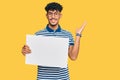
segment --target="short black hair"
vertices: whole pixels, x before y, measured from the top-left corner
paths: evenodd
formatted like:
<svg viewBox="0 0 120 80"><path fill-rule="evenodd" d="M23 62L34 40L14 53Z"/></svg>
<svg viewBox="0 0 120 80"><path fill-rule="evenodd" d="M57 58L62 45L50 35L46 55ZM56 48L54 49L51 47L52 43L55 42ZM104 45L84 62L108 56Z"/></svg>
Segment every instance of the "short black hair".
<svg viewBox="0 0 120 80"><path fill-rule="evenodd" d="M49 10L59 10L57 11L61 12L63 8L61 4L60 6L60 4L55 2L50 2L52 3L48 3L45 8L45 9L48 13Z"/></svg>

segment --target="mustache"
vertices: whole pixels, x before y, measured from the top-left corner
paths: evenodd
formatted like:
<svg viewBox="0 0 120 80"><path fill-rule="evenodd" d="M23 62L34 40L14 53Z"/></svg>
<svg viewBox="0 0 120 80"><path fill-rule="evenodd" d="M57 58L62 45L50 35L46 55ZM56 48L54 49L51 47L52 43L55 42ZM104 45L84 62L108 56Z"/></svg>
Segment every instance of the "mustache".
<svg viewBox="0 0 120 80"><path fill-rule="evenodd" d="M55 19L53 20L58 20L55 18L51 18L50 20Z"/></svg>

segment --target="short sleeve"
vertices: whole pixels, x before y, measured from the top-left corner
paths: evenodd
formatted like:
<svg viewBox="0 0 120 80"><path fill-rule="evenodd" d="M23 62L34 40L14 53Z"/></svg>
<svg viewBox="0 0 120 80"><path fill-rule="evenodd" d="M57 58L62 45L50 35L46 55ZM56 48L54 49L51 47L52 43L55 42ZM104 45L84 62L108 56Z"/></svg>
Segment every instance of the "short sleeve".
<svg viewBox="0 0 120 80"><path fill-rule="evenodd" d="M69 46L72 45L74 45L74 40L72 34L70 32L69 37Z"/></svg>

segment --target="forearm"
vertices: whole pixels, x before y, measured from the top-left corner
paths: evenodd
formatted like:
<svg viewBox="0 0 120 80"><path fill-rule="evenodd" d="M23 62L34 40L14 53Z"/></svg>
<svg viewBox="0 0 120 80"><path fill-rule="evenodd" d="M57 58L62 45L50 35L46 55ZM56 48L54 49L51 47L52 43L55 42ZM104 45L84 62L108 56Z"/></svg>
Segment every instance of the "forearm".
<svg viewBox="0 0 120 80"><path fill-rule="evenodd" d="M73 48L72 49L69 54L69 56L70 56L72 60L76 60L79 52L80 42L80 36L76 36L76 37Z"/></svg>

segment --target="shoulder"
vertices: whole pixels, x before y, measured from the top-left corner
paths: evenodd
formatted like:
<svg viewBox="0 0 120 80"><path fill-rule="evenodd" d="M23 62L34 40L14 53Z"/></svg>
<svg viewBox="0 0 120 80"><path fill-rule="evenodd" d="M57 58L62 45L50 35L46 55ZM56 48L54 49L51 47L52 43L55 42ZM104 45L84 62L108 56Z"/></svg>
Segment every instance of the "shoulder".
<svg viewBox="0 0 120 80"><path fill-rule="evenodd" d="M73 34L69 31L62 29L61 30L62 33L67 35L70 36Z"/></svg>
<svg viewBox="0 0 120 80"><path fill-rule="evenodd" d="M35 31L35 35L40 35L46 33L48 31L45 29L41 29L43 30L40 30L36 32Z"/></svg>

